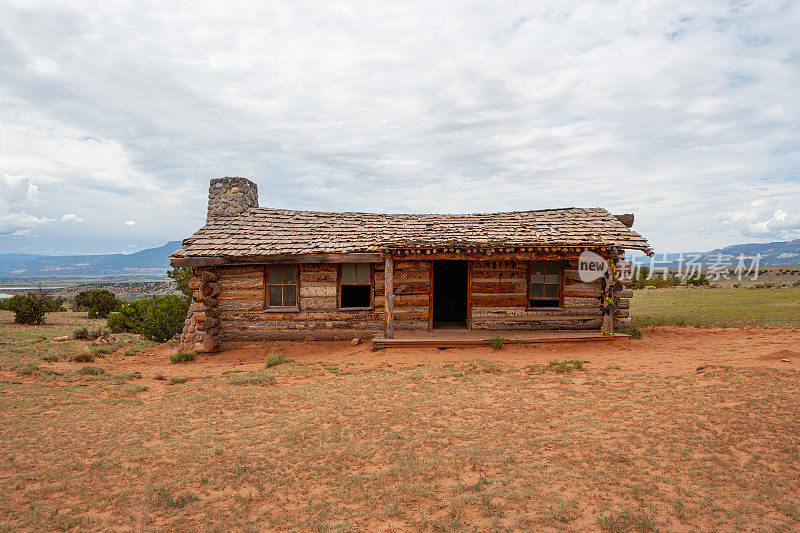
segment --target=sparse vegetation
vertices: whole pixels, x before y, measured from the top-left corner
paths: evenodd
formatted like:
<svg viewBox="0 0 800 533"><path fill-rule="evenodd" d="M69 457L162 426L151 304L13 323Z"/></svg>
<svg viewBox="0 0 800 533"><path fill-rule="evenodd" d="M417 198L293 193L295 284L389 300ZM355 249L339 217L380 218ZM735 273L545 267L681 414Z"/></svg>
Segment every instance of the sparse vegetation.
<svg viewBox="0 0 800 533"><path fill-rule="evenodd" d="M95 361L95 354L90 352L80 353L73 355L70 359L70 361L80 363L89 363Z"/></svg>
<svg viewBox="0 0 800 533"><path fill-rule="evenodd" d="M496 336L491 339L490 338L489 344L494 350L498 350L502 348L506 341L506 339L500 335L496 335Z"/></svg>
<svg viewBox="0 0 800 533"><path fill-rule="evenodd" d="M85 375L101 375L106 373L105 369L101 367L92 365L86 365L75 371L75 373Z"/></svg>
<svg viewBox="0 0 800 533"><path fill-rule="evenodd" d="M288 359L284 356L280 354L269 353L265 359L265 368L269 368L280 365L294 362L294 359Z"/></svg>
<svg viewBox="0 0 800 533"><path fill-rule="evenodd" d="M598 524L601 529L613 533L623 533L636 530L641 532L656 531L657 529L654 513L641 507L633 508L626 508L616 511L612 511L604 515L598 519Z"/></svg>
<svg viewBox="0 0 800 533"><path fill-rule="evenodd" d="M171 385L180 384L188 382L191 378L183 376L185 377L174 377L170 378L169 382Z"/></svg>
<svg viewBox="0 0 800 533"><path fill-rule="evenodd" d="M40 357L41 361L50 362L56 362L60 359L58 355L54 354L48 354Z"/></svg>
<svg viewBox="0 0 800 533"><path fill-rule="evenodd" d="M71 338L78 340L93 340L102 337L106 337L111 333L108 329L101 326L91 327L82 326L72 331Z"/></svg>
<svg viewBox="0 0 800 533"><path fill-rule="evenodd" d="M236 385L251 385L264 386L275 385L277 382L275 377L271 375L259 372L249 372L242 374L232 374L227 377L229 383Z"/></svg>
<svg viewBox="0 0 800 533"><path fill-rule="evenodd" d="M637 340L642 338L642 332L638 328L634 327L625 327L617 330L617 332L629 335L631 339Z"/></svg>
<svg viewBox="0 0 800 533"><path fill-rule="evenodd" d="M574 359L576 360L552 361L545 365L536 364L527 366L526 371L531 374L539 374L551 371L560 374L568 373L574 370L582 370L585 364L589 363L589 361Z"/></svg>
<svg viewBox="0 0 800 533"><path fill-rule="evenodd" d="M179 363L191 361L195 359L195 354L190 352L178 352L178 353L171 355L170 358L171 363Z"/></svg>

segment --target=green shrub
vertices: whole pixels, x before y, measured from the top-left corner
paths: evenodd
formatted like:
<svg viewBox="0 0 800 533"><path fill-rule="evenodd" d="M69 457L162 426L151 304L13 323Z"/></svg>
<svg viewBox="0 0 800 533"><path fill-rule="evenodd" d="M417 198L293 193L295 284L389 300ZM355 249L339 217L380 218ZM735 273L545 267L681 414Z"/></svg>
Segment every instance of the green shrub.
<svg viewBox="0 0 800 533"><path fill-rule="evenodd" d="M92 365L88 365L82 367L76 371L77 374L90 375L100 375L105 374L106 370L98 366Z"/></svg>
<svg viewBox="0 0 800 533"><path fill-rule="evenodd" d="M166 380L166 378L163 374L159 373L160 374L156 374L154 378L156 380Z"/></svg>
<svg viewBox="0 0 800 533"><path fill-rule="evenodd" d="M246 385L269 386L276 384L276 378L271 375L258 372L248 372L244 374L238 374L229 376L228 379L229 383L236 385Z"/></svg>
<svg viewBox="0 0 800 533"><path fill-rule="evenodd" d="M177 267L167 272L167 275L175 281L179 290L188 297L192 297L193 290L189 288L189 284L193 276L192 267Z"/></svg>
<svg viewBox="0 0 800 533"><path fill-rule="evenodd" d="M694 274L688 277L687 277L685 282L687 286L706 286L710 284L710 281L705 274Z"/></svg>
<svg viewBox="0 0 800 533"><path fill-rule="evenodd" d="M629 335L631 339L637 339L637 340L642 338L642 332L638 328L634 327L623 327L625 328L620 328L617 332Z"/></svg>
<svg viewBox="0 0 800 533"><path fill-rule="evenodd" d="M88 310L88 314L89 318L106 318L110 312L115 311L120 307L121 302L114 294L107 290L95 289L81 292L76 295L75 300L75 304L78 310Z"/></svg>
<svg viewBox="0 0 800 533"><path fill-rule="evenodd" d="M188 382L190 378L188 377L174 377L169 380L171 385L178 384L180 384Z"/></svg>
<svg viewBox="0 0 800 533"><path fill-rule="evenodd" d="M54 312L60 309L63 299L55 299L48 296L44 290L30 291L27 295L16 295L6 301L3 307L15 313L15 322L21 324L31 324L35 325L42 324L45 318L45 313Z"/></svg>
<svg viewBox="0 0 800 533"><path fill-rule="evenodd" d="M494 350L498 350L502 348L506 341L502 336L498 335L494 336L489 342L489 344Z"/></svg>
<svg viewBox="0 0 800 533"><path fill-rule="evenodd" d="M166 342L182 331L187 313L189 304L188 299L173 295L157 298L153 298L150 302L143 326L142 331L142 335L149 340L156 342Z"/></svg>
<svg viewBox="0 0 800 533"><path fill-rule="evenodd" d="M169 357L172 363L178 363L190 361L194 360L196 354L188 352L179 352Z"/></svg>
<svg viewBox="0 0 800 533"><path fill-rule="evenodd" d="M40 358L42 361L51 362L55 362L59 361L59 356L55 354L47 354L49 355L45 355Z"/></svg>
<svg viewBox="0 0 800 533"><path fill-rule="evenodd" d="M281 355L269 354L265 360L265 367L269 368L283 364L290 363L294 361L293 359L288 359Z"/></svg>
<svg viewBox="0 0 800 533"><path fill-rule="evenodd" d="M190 299L172 295L123 303L118 312L110 313L107 320L108 327L113 333L128 332L142 334L145 338L157 342L166 342L182 331Z"/></svg>

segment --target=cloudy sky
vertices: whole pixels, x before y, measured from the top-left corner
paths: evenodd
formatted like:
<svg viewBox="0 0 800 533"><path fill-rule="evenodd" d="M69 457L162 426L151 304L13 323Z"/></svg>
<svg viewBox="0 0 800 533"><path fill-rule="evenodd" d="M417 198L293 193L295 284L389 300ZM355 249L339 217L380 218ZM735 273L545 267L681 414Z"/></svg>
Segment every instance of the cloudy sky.
<svg viewBox="0 0 800 533"><path fill-rule="evenodd" d="M197 8L195 2L83 3L77 0L61 5L0 0L0 252L58 253L132 251L188 236L204 222L208 179L228 175L247 176L258 182L261 206L301 209L400 212L482 212L577 206L636 213L635 227L660 251L704 250L735 243L800 238L800 2L643 1L401 2L392 7L383 2L226 2L224 7Z"/></svg>

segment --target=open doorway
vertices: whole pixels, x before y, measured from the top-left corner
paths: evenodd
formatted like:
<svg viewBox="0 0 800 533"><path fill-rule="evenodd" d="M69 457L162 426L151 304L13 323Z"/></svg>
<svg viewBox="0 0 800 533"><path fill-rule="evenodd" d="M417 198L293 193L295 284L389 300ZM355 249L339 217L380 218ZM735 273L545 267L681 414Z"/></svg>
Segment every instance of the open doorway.
<svg viewBox="0 0 800 533"><path fill-rule="evenodd" d="M468 267L468 261L442 260L433 262L433 300L432 304L433 327L437 329L458 329L467 327Z"/></svg>

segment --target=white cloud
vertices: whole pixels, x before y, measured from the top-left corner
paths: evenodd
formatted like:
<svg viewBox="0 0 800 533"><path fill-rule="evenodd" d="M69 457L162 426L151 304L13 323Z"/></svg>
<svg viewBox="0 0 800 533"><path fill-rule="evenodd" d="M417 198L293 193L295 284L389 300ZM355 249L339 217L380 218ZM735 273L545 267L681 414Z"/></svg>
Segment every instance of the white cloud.
<svg viewBox="0 0 800 533"><path fill-rule="evenodd" d="M82 218L77 216L77 215L73 213L69 213L64 215L61 217L61 222L82 222L85 220Z"/></svg>
<svg viewBox="0 0 800 533"><path fill-rule="evenodd" d="M748 208L721 214L718 218L722 223L737 228L743 235L755 238L760 238L764 237L773 239L792 238L800 229L800 214L797 210L797 204L794 205L795 213L790 213L783 209L784 202L782 198L771 197L751 201Z"/></svg>
<svg viewBox="0 0 800 533"><path fill-rule="evenodd" d="M0 169L16 176L30 176L39 192L20 196L12 212L40 217L74 210L93 221L109 215L138 220L136 235L154 239L185 237L203 223L208 178L227 175L251 176L260 184L262 205L302 209L463 212L596 205L637 213L637 228L660 250L710 249L745 240L800 236L794 222L800 202L800 47L796 39L800 4L759 2L733 5L724 0L644 3L633 0L471 4L419 2L321 5L298 2L267 4L242 1L224 8L207 6L187 12L179 5L154 1L133 7L76 1L63 8L5 6L0 25L0 99ZM134 239L116 234L113 223L82 226L37 225L41 241L59 245L69 236L125 249ZM750 216L751 200L780 196L784 203Z"/></svg>
<svg viewBox="0 0 800 533"><path fill-rule="evenodd" d="M124 223L125 225L130 226L134 226L136 224L135 221L131 220L126 220Z"/></svg>
<svg viewBox="0 0 800 533"><path fill-rule="evenodd" d="M36 203L38 187L23 175L12 175L0 170L0 237L17 237L28 236L32 235L32 230L53 221L45 216L37 216L30 213L26 208Z"/></svg>

